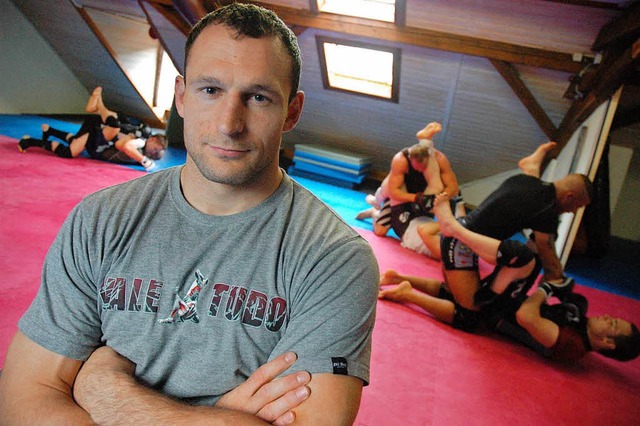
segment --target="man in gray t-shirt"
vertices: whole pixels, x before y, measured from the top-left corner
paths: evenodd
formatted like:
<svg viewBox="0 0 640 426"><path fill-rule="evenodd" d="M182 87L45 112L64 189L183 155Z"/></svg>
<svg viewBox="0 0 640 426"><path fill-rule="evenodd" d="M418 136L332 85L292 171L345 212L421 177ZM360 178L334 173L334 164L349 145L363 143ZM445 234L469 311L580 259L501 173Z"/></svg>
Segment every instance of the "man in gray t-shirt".
<svg viewBox="0 0 640 426"><path fill-rule="evenodd" d="M363 239L325 205L291 179L277 166L282 133L293 129L300 116L305 95L298 91L300 59L295 36L273 13L254 6L235 4L214 11L195 26L187 42L185 76L176 79L176 106L185 123L186 165L160 172L88 195L69 215L46 257L40 292L19 324L19 330L8 352L0 387L0 410L8 421L35 424L60 420L70 423L104 422L153 423L179 418L181 422L225 420L237 423L276 423L304 422L348 424L355 419L363 385L368 382L372 332L377 294L378 268L371 249Z"/></svg>

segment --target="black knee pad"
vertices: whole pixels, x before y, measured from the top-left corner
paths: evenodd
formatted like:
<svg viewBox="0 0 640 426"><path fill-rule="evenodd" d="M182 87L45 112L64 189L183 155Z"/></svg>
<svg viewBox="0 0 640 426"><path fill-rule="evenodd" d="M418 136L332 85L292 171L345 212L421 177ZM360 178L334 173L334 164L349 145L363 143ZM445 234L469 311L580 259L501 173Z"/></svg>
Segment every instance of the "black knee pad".
<svg viewBox="0 0 640 426"><path fill-rule="evenodd" d="M72 158L72 154L70 148L67 146L61 144L57 146L54 152L57 156L64 158Z"/></svg>
<svg viewBox="0 0 640 426"><path fill-rule="evenodd" d="M474 311L464 308L456 303L453 323L453 327L464 331L473 333L483 329L485 324L484 319L484 315L478 311Z"/></svg>
<svg viewBox="0 0 640 426"><path fill-rule="evenodd" d="M499 246L497 256L497 264L502 266L514 268L522 267L528 264L532 260L534 259L534 254L526 245L514 240L503 240Z"/></svg>

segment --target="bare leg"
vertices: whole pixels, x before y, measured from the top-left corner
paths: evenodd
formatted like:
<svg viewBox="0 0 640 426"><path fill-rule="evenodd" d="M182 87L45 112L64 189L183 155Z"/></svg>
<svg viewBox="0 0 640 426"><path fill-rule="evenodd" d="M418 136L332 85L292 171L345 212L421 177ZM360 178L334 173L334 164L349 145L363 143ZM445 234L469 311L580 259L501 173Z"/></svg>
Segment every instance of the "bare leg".
<svg viewBox="0 0 640 426"><path fill-rule="evenodd" d="M99 86L94 89L94 90L85 108L86 111L92 113L99 114L103 123L107 122L106 121L107 117L112 116L117 118L117 113L108 109L103 103L102 94L102 88Z"/></svg>
<svg viewBox="0 0 640 426"><path fill-rule="evenodd" d="M356 219L359 220L363 220L369 218L373 218L376 214L377 210L373 207L370 207L370 208L363 210L358 213L357 212Z"/></svg>
<svg viewBox="0 0 640 426"><path fill-rule="evenodd" d="M423 173L424 178L427 182L427 186L423 193L427 194L437 194L443 191L444 187L441 178L440 167L436 158L435 153L429 155L427 167Z"/></svg>
<svg viewBox="0 0 640 426"><path fill-rule="evenodd" d="M465 228L456 220L451 211L449 204L447 195L443 193L436 197L433 210L438 220L440 231L442 235L455 238L461 241L485 261L494 265L497 264L497 254L500 243L500 241L471 231Z"/></svg>
<svg viewBox="0 0 640 426"><path fill-rule="evenodd" d="M436 222L430 222L419 225L417 231L420 237L427 248L431 252L431 257L437 260L441 260L440 233L440 225Z"/></svg>
<svg viewBox="0 0 640 426"><path fill-rule="evenodd" d="M102 104L102 87L98 86L94 90L91 95L85 108L86 111L92 113L98 113L99 108L99 104Z"/></svg>
<svg viewBox="0 0 640 426"><path fill-rule="evenodd" d="M441 285L441 281L433 278L413 276L400 274L394 270L387 270L381 277L379 286L396 285L406 281L415 289L419 291L436 297L439 293Z"/></svg>
<svg viewBox="0 0 640 426"><path fill-rule="evenodd" d="M558 143L551 141L544 144L542 144L530 155L521 159L518 163L519 168L521 169L524 174L525 174L540 178L541 174L541 166L548 152L554 148Z"/></svg>
<svg viewBox="0 0 640 426"><path fill-rule="evenodd" d="M89 134L86 133L74 139L69 142L69 148L71 152L72 157L74 158L80 155L85 148L87 143ZM52 149L55 151L54 147L52 142Z"/></svg>
<svg viewBox="0 0 640 426"><path fill-rule="evenodd" d="M409 303L417 305L442 322L449 324L453 323L455 311L455 306L451 301L437 298L425 293L414 291L409 281L402 281L399 285L391 289L385 290L379 292L378 298L390 300L399 303Z"/></svg>

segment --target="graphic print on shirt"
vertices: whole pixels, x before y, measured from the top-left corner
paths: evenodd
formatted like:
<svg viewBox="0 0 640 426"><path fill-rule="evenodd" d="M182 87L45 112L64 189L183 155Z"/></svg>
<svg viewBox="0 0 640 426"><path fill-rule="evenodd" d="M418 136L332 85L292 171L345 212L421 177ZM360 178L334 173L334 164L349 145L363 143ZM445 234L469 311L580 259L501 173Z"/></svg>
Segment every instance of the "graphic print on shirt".
<svg viewBox="0 0 640 426"><path fill-rule="evenodd" d="M206 310L206 318L218 318L256 328L262 327L271 332L278 332L286 322L287 314L287 301L279 296L271 297L260 291L236 285L232 285L220 282L212 284L212 278L207 278L197 269L194 278L186 292L181 295L178 290L183 286L172 287L166 286L164 282L155 279L147 280L136 278L130 280L121 276L106 278L100 286L99 300L102 311L118 312L122 311L158 314L161 299L166 300L169 296L173 299L170 312L163 314L164 318L156 320L162 324L179 324L185 322L200 323ZM208 303L208 310L204 307L203 303ZM145 294L144 283L148 283ZM207 301L201 299L207 297ZM166 303L161 304L168 307Z"/></svg>
<svg viewBox="0 0 640 426"><path fill-rule="evenodd" d="M198 269L195 273L196 277L184 298L180 297L178 293L178 289L176 289L176 295L173 308L169 317L159 320L160 323L172 323L176 321L184 322L190 320L198 324L200 321L197 311L197 302L201 290L208 282Z"/></svg>

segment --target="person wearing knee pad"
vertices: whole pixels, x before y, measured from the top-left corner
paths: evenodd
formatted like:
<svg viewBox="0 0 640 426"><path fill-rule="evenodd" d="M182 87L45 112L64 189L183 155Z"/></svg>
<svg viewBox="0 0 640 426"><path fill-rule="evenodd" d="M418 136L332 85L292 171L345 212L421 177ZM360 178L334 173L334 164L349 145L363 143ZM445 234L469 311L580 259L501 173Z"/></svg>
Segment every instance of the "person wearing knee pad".
<svg viewBox="0 0 640 426"><path fill-rule="evenodd" d="M479 206L460 221L460 226L449 226L449 237L462 240L462 245L471 245L465 238L471 235L481 235L501 241L507 240L523 229L532 229L535 249L542 262L545 280L559 290L570 291L574 284L564 274L562 265L555 250L555 240L560 214L566 212L574 212L588 204L592 197L592 184L586 176L578 174L571 174L553 182L544 182L540 180L540 167L547 153L556 145L553 141L540 146L534 153L518 162L523 173L509 178L482 202ZM478 293L475 303L480 304L490 303L505 287L485 287ZM456 278L463 280L478 281L477 265L473 265L456 273ZM449 251L448 256L458 256L462 251ZM483 256L471 247L471 251ZM443 226L438 216L441 230ZM508 246L504 251L509 254ZM453 260L454 264L461 261ZM452 243L448 245L455 247Z"/></svg>
<svg viewBox="0 0 640 426"><path fill-rule="evenodd" d="M61 158L74 158L80 155L85 149L92 158L115 163L139 163L149 170L156 166L154 161L162 158L166 145L166 140L162 134L151 134L144 140L136 137L135 133L123 133L123 128L131 131L131 126L126 126L118 120L116 113L107 109L102 102L102 89L97 87L88 102L86 110L95 114L88 116L83 122L79 131L74 135L54 128L46 124L42 124L42 139L37 139L25 136L19 141L18 146L21 152L25 152L28 148L39 147L52 152ZM48 140L52 137L56 138L65 143Z"/></svg>
<svg viewBox="0 0 640 426"><path fill-rule="evenodd" d="M605 356L622 361L634 360L640 353L640 336L636 325L623 319L605 315L590 318L586 316L587 300L581 295L572 292L573 285L544 282L529 296L530 290L538 279L541 268L541 260L522 242L510 240L501 241L477 234L475 239L468 235L463 236L479 254L475 253L458 239L443 236L443 282L436 279L401 275L394 271L387 271L381 276L380 287L396 284L394 288L380 290L378 298L403 303L411 303L419 306L439 320L467 332L489 329L504 334L550 358L565 361L576 361L590 351L595 351ZM478 281L454 275L460 271L471 270L477 266L478 255L496 266L492 273ZM500 293L481 306L475 303L478 288L495 288ZM442 216L443 233L456 232L450 229L455 219L439 213L438 203L436 199L436 215ZM561 300L552 305L546 303L552 294ZM471 233L465 229L462 233Z"/></svg>

